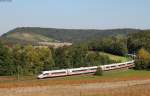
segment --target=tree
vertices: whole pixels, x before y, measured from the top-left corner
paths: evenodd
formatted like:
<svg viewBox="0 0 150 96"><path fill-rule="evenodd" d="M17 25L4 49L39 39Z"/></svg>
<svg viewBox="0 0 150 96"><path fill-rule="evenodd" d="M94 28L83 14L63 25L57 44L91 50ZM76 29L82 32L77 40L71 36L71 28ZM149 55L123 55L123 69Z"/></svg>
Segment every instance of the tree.
<svg viewBox="0 0 150 96"><path fill-rule="evenodd" d="M69 66L69 59L67 59L67 55L68 55L66 48L57 48L59 49L55 49L54 56L55 66L57 69L68 68Z"/></svg>
<svg viewBox="0 0 150 96"><path fill-rule="evenodd" d="M144 31L130 34L128 35L127 44L129 51L129 53L133 53L136 52L142 48L144 48L148 51L150 52L150 42L149 44L150 40L150 31L148 30L149 31Z"/></svg>
<svg viewBox="0 0 150 96"><path fill-rule="evenodd" d="M44 71L53 69L53 68L55 64L54 63L54 59L53 61L51 50L48 48L34 48L33 46L29 45L27 46L22 47L20 46L16 46L12 49L13 51L12 55L13 59L12 57L14 67L13 67L15 71L15 74L19 76L22 75L32 75L37 74L41 71Z"/></svg>
<svg viewBox="0 0 150 96"><path fill-rule="evenodd" d="M94 40L88 43L89 49L93 51L101 51L114 54L123 56L127 55L128 51L127 46L127 39L122 37L109 37L105 38L102 38Z"/></svg>
<svg viewBox="0 0 150 96"><path fill-rule="evenodd" d="M30 44L28 47L27 45L24 49L24 53L23 53L25 56L26 62L25 60L26 64L25 64L27 68L27 71L30 72L28 73L32 75L35 74L39 73L43 68L43 64L40 59L39 51L37 50L35 50L37 49L32 46Z"/></svg>
<svg viewBox="0 0 150 96"><path fill-rule="evenodd" d="M0 75L10 75L14 74L13 65L12 66L11 54L12 56L10 49L9 48L5 46L0 42Z"/></svg>
<svg viewBox="0 0 150 96"><path fill-rule="evenodd" d="M86 59L87 53L88 55L88 50L87 46L79 44L77 45L76 45L72 47L71 48L69 51L69 55L71 56L70 60L71 59L70 61L74 68L87 66L85 61Z"/></svg>
<svg viewBox="0 0 150 96"><path fill-rule="evenodd" d="M26 60L24 52L23 47L19 46L21 45L17 45L13 47L12 50L12 56L13 58L12 59L14 67L13 66L14 70L14 75L18 76L17 77L18 80L20 76L20 75L24 75L27 74L28 70L27 72L28 69L26 65Z"/></svg>
<svg viewBox="0 0 150 96"><path fill-rule="evenodd" d="M52 70L53 68L54 66L55 68L55 64L52 54L51 49L47 48L37 48L36 50L38 53L38 55L40 59L41 64L40 67L42 64L43 68L42 70L47 71L48 70Z"/></svg>
<svg viewBox="0 0 150 96"><path fill-rule="evenodd" d="M96 76L102 76L103 75L103 71L101 67L98 67L96 72L95 73Z"/></svg>
<svg viewBox="0 0 150 96"><path fill-rule="evenodd" d="M150 68L150 54L146 49L142 48L138 51L137 57L135 61L136 65L135 68L138 69L146 69Z"/></svg>

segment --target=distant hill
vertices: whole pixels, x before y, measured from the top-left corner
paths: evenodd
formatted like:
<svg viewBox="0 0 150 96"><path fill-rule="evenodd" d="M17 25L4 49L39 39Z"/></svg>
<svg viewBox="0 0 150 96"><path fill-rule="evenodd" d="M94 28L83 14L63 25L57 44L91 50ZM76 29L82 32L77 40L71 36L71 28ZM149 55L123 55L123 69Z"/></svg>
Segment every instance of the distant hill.
<svg viewBox="0 0 150 96"><path fill-rule="evenodd" d="M22 42L54 42L77 42L93 38L109 36L123 35L127 35L129 33L138 32L142 31L138 29L117 29L103 30L87 29L65 29L49 28L32 27L21 27L12 30L6 33L1 36L1 39L9 41Z"/></svg>

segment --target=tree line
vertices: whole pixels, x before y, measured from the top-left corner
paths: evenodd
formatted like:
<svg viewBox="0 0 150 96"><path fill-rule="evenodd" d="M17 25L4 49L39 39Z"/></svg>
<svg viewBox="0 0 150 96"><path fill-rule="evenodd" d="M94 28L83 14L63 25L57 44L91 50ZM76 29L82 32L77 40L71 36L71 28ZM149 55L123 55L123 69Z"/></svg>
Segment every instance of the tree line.
<svg viewBox="0 0 150 96"><path fill-rule="evenodd" d="M150 42L149 44L150 40L150 31L148 30L146 31L144 31L139 33L129 34L128 41L128 46L129 52L136 53L137 53L137 55L135 59L135 63L136 65L135 69L141 70L142 69L150 70Z"/></svg>
<svg viewBox="0 0 150 96"><path fill-rule="evenodd" d="M86 43L88 47L89 50L97 51L101 51L109 53L123 56L127 56L127 54L135 54L137 55L135 59L135 63L136 65L135 69L148 69L149 71L150 67L150 42L149 44L150 40L150 31L148 30L145 31L137 32L134 33L134 32L130 34L127 35L129 36L123 36L117 35L119 36L114 36L102 38L98 38L91 40L87 42Z"/></svg>
<svg viewBox="0 0 150 96"><path fill-rule="evenodd" d="M38 48L30 45L26 46L21 46L17 45L12 47L8 47L6 46L2 43L0 43L0 75L32 75L39 74L39 72L49 70L62 69L69 68L73 68L90 66L101 65L111 63L113 63L117 61L110 60L108 56L102 55L101 55L97 52L89 52L87 46L78 44L70 47L56 48L58 49L48 48Z"/></svg>
<svg viewBox="0 0 150 96"><path fill-rule="evenodd" d="M110 36L112 37L99 38L92 40L87 43L89 50L97 51L101 51L113 54L122 56L126 56L128 53L127 42L127 38L118 36L117 37L115 36Z"/></svg>

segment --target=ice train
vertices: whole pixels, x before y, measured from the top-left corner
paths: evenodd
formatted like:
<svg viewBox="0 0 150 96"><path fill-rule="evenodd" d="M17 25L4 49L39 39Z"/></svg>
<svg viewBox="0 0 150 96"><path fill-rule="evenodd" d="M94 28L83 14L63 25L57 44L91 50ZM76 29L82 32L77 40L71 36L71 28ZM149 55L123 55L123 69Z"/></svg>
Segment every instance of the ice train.
<svg viewBox="0 0 150 96"><path fill-rule="evenodd" d="M40 79L52 77L67 76L71 75L86 74L91 73L95 73L98 67L101 67L103 71L107 71L119 69L126 68L130 68L134 67L134 60L130 61L121 63L118 63L106 65L97 66L89 67L83 67L77 68L67 69L55 70L47 71L43 71L42 74L38 75L39 80Z"/></svg>

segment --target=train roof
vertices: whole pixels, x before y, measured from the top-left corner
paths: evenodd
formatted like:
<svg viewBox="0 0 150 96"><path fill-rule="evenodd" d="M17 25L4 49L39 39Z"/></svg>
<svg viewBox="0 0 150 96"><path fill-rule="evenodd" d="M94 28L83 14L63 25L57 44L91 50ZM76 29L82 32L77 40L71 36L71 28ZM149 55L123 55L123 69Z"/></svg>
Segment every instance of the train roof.
<svg viewBox="0 0 150 96"><path fill-rule="evenodd" d="M99 66L93 66L91 67L85 67L75 68L63 69L57 70L43 71L41 72L43 73L56 72L64 71L69 70L76 70L85 69L92 68L96 68ZM112 66L123 64L132 63L135 61L133 60L131 61L120 63L116 63L104 65L98 65L100 66L99 67Z"/></svg>
<svg viewBox="0 0 150 96"><path fill-rule="evenodd" d="M42 71L42 73L44 73L55 72L66 71L66 69L61 69L59 70L54 70L46 71Z"/></svg>
<svg viewBox="0 0 150 96"><path fill-rule="evenodd" d="M69 69L69 70L73 70L84 69L93 68L97 68L97 66L94 66L90 67L86 67L74 68Z"/></svg>

